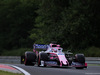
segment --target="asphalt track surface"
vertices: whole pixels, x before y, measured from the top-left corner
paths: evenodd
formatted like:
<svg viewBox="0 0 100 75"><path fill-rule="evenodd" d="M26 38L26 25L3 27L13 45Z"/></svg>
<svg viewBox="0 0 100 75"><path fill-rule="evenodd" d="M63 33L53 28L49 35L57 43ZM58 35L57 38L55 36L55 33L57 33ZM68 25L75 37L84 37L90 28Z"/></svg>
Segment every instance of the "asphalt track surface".
<svg viewBox="0 0 100 75"><path fill-rule="evenodd" d="M36 66L26 66L23 64L17 64L14 66L17 66L25 70L32 75L100 75L100 66L88 66L88 68L86 69L77 69L73 67L47 67L49 66L45 67L39 67L35 65Z"/></svg>

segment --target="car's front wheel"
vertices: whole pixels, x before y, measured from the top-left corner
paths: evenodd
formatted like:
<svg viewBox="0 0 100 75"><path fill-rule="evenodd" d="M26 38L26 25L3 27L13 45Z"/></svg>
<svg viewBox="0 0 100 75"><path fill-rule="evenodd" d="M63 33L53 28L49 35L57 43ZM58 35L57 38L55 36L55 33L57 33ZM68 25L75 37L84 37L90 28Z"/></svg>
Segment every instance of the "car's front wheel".
<svg viewBox="0 0 100 75"><path fill-rule="evenodd" d="M49 60L48 59L48 54L46 53L40 53L38 57L38 66L40 67L41 66L46 67L45 61Z"/></svg>
<svg viewBox="0 0 100 75"><path fill-rule="evenodd" d="M84 54L76 54L75 57L75 61L81 63L83 65L85 65L85 59ZM81 67L76 67L76 69L83 69L85 67L83 66Z"/></svg>

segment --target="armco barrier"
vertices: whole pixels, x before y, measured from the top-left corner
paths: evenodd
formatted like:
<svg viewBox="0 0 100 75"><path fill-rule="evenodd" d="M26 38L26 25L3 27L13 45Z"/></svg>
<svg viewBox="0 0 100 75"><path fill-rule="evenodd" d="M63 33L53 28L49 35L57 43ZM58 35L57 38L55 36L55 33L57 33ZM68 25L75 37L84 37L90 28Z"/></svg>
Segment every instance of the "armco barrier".
<svg viewBox="0 0 100 75"><path fill-rule="evenodd" d="M100 57L87 57L85 58L87 63L92 64L100 64Z"/></svg>
<svg viewBox="0 0 100 75"><path fill-rule="evenodd" d="M0 56L0 63L6 63L10 64L8 63L13 64L19 64L24 62L24 57L22 56ZM100 57L87 57L85 58L87 63L94 64L100 64Z"/></svg>
<svg viewBox="0 0 100 75"><path fill-rule="evenodd" d="M7 63L16 64L20 64L21 58L20 56L0 56L0 63Z"/></svg>

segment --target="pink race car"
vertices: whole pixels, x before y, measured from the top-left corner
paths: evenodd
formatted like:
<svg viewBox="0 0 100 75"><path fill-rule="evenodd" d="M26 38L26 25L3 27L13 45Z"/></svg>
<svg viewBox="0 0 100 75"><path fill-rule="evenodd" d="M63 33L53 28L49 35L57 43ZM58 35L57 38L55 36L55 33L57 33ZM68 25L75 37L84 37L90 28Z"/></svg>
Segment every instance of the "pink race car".
<svg viewBox="0 0 100 75"><path fill-rule="evenodd" d="M85 59L84 54L76 54L75 56L71 56L69 55L74 54L69 51L67 51L67 53L62 52L63 48L61 48L59 44L55 44L51 43L49 45L39 44L34 44L33 47L33 52L29 51L25 52L25 60L24 64L27 65L33 65L37 64L39 66L45 66L43 67L50 66L60 66L60 67L64 66L68 66L77 67L75 68L79 69L87 68L87 63L85 63ZM42 49L44 50L39 52L39 50L40 50Z"/></svg>

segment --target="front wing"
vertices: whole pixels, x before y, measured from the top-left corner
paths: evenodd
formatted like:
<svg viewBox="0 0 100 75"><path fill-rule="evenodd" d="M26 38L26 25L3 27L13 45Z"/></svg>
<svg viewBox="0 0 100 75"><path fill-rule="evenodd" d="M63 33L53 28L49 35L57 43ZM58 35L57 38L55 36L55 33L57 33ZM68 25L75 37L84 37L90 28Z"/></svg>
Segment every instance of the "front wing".
<svg viewBox="0 0 100 75"><path fill-rule="evenodd" d="M87 68L87 63L83 64L78 62L72 62L72 64L70 65L63 65L61 66L60 63L56 62L58 61L41 61L41 65L39 66L44 66L45 65L50 66L54 66L65 67L76 67L80 68L78 67L82 68L80 67Z"/></svg>

